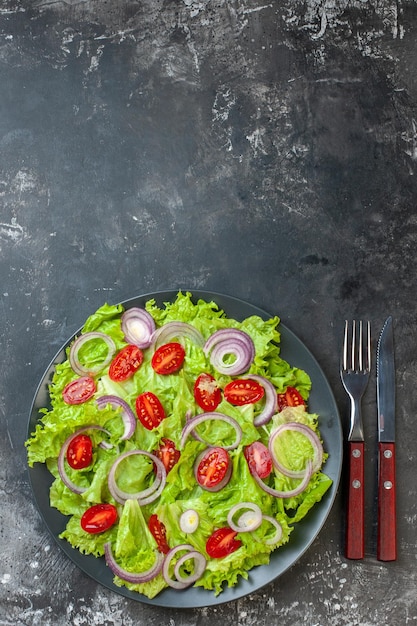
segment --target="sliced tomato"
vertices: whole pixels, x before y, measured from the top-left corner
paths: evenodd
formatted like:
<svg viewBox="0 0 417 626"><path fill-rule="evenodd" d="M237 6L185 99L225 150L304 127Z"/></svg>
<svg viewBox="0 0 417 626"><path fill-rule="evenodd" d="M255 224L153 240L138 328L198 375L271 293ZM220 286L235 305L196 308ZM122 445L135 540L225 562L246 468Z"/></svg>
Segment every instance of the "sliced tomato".
<svg viewBox="0 0 417 626"><path fill-rule="evenodd" d="M70 405L74 405L83 403L90 399L94 394L96 390L96 383L91 377L83 376L68 383L63 390L62 394L64 402Z"/></svg>
<svg viewBox="0 0 417 626"><path fill-rule="evenodd" d="M277 394L278 410L281 411L285 408L290 407L302 406L306 406L305 401L298 390L292 386L288 386L284 393Z"/></svg>
<svg viewBox="0 0 417 626"><path fill-rule="evenodd" d="M220 403L222 398L221 390L218 385L214 377L208 373L201 373L196 380L194 386L194 397L199 407L206 411L214 411Z"/></svg>
<svg viewBox="0 0 417 626"><path fill-rule="evenodd" d="M257 475L261 478L265 478L269 476L272 470L272 459L268 449L264 444L259 441L256 441L244 449L244 455L248 464L250 472Z"/></svg>
<svg viewBox="0 0 417 626"><path fill-rule="evenodd" d="M224 387L224 395L226 400L232 404L238 406L249 404L254 404L263 398L265 392L263 386L255 380L249 378L247 379L237 379L230 382Z"/></svg>
<svg viewBox="0 0 417 626"><path fill-rule="evenodd" d="M114 505L107 503L100 503L92 506L84 512L81 518L81 526L83 530L91 534L96 534L101 533L109 529L117 521L118 515L117 509Z"/></svg>
<svg viewBox="0 0 417 626"><path fill-rule="evenodd" d="M185 351L183 346L179 343L175 342L171 342L163 345L158 348L153 355L151 362L151 364L155 372L162 375L172 374L180 369L185 359Z"/></svg>
<svg viewBox="0 0 417 626"><path fill-rule="evenodd" d="M70 467L74 469L83 469L89 466L92 462L93 450L93 446L91 438L85 434L77 435L71 440L66 453L66 458Z"/></svg>
<svg viewBox="0 0 417 626"><path fill-rule="evenodd" d="M206 553L212 558L222 558L236 551L242 544L241 540L236 539L237 532L229 527L222 527L213 532L206 543Z"/></svg>
<svg viewBox="0 0 417 626"><path fill-rule="evenodd" d="M111 362L109 369L109 377L116 382L123 382L132 376L140 367L143 361L143 354L139 347L129 343L128 345L121 349Z"/></svg>
<svg viewBox="0 0 417 626"><path fill-rule="evenodd" d="M149 430L152 430L158 426L166 416L163 406L157 396L151 392L147 391L139 395L136 400L136 412L139 419L143 426Z"/></svg>
<svg viewBox="0 0 417 626"><path fill-rule="evenodd" d="M197 481L201 487L209 490L213 490L221 487L223 482L226 484L230 475L231 459L226 449L219 447L212 447L207 450L197 462L195 473Z"/></svg>
<svg viewBox="0 0 417 626"><path fill-rule="evenodd" d="M149 529L155 540L157 544L158 550L164 554L166 554L169 552L170 548L167 542L166 531L165 525L161 522L156 514L154 514L149 518L148 525Z"/></svg>
<svg viewBox="0 0 417 626"><path fill-rule="evenodd" d="M155 456L157 456L163 463L167 473L171 470L178 461L180 457L180 451L176 447L173 441L167 438L162 438L160 445L158 449L154 451Z"/></svg>

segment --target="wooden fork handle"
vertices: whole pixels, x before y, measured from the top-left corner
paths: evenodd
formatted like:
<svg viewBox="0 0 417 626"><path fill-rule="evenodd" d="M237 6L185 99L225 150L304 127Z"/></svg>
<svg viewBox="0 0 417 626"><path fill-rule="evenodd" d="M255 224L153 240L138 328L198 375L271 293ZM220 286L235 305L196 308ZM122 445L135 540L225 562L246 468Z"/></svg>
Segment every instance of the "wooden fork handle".
<svg viewBox="0 0 417 626"><path fill-rule="evenodd" d="M378 491L378 525L377 548L377 559L383 561L391 561L396 560L397 556L396 535L396 492L395 469L395 443L385 443L379 442L379 468Z"/></svg>
<svg viewBox="0 0 417 626"><path fill-rule="evenodd" d="M346 542L345 553L347 558L352 559L364 559L364 441L348 441L348 448L349 470L349 478L347 496Z"/></svg>

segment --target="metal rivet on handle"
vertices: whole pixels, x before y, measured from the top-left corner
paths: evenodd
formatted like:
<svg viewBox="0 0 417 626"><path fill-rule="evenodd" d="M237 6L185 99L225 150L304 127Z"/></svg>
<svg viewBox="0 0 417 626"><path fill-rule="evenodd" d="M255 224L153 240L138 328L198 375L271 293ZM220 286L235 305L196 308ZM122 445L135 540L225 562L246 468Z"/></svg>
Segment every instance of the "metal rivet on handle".
<svg viewBox="0 0 417 626"><path fill-rule="evenodd" d="M384 450L384 457L387 458L391 458L392 456L392 451L387 449L388 450Z"/></svg>
<svg viewBox="0 0 417 626"><path fill-rule="evenodd" d="M356 458L359 458L361 456L361 452L360 449L354 448L352 451L352 456Z"/></svg>
<svg viewBox="0 0 417 626"><path fill-rule="evenodd" d="M361 486L361 482L357 479L352 482L352 487L355 489L359 489Z"/></svg>
<svg viewBox="0 0 417 626"><path fill-rule="evenodd" d="M384 488L388 490L392 488L393 487L393 483L390 481L385 481L384 484Z"/></svg>

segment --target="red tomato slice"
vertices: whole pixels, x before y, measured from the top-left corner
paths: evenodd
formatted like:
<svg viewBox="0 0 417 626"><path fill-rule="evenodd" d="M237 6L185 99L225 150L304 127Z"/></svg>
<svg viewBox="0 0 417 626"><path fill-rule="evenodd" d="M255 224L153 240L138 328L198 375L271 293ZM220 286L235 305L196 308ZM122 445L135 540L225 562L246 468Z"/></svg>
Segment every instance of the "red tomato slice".
<svg viewBox="0 0 417 626"><path fill-rule="evenodd" d="M180 369L184 361L185 355L185 351L182 345L176 342L172 342L163 345L158 348L152 357L151 364L155 372L162 375L172 374Z"/></svg>
<svg viewBox="0 0 417 626"><path fill-rule="evenodd" d="M166 529L165 525L161 522L156 514L154 514L149 518L148 525L149 529L154 538L157 543L158 550L164 554L166 554L169 552L170 548L167 542L166 533Z"/></svg>
<svg viewBox="0 0 417 626"><path fill-rule="evenodd" d="M94 380L90 377L84 376L69 382L64 388L62 393L64 402L70 405L74 405L83 403L90 399L94 394L96 390L96 385Z"/></svg>
<svg viewBox="0 0 417 626"><path fill-rule="evenodd" d="M212 489L220 485L221 482L226 479L231 462L229 454L224 448L218 447L214 447L208 449L199 462L196 471L196 475L197 481L201 487L208 489Z"/></svg>
<svg viewBox="0 0 417 626"><path fill-rule="evenodd" d="M128 344L115 356L110 365L109 370L109 377L116 382L121 382L131 377L140 367L143 361L143 353L136 345Z"/></svg>
<svg viewBox="0 0 417 626"><path fill-rule="evenodd" d="M201 408L205 411L214 411L220 403L222 398L221 391L214 377L208 373L202 373L197 378L194 385L194 396L195 400L199 406Z"/></svg>
<svg viewBox="0 0 417 626"><path fill-rule="evenodd" d="M305 402L299 391L295 388L291 386L288 386L285 392L277 395L278 406L278 410L281 411L285 408L289 407L302 406L306 406Z"/></svg>
<svg viewBox="0 0 417 626"><path fill-rule="evenodd" d="M114 505L106 503L100 503L92 506L85 511L81 519L81 526L83 530L91 534L96 534L101 533L107 530L117 521L118 515L116 507Z"/></svg>
<svg viewBox="0 0 417 626"><path fill-rule="evenodd" d="M206 543L206 553L212 558L222 558L236 551L243 543L239 540L235 539L237 532L228 527L222 527L213 532Z"/></svg>
<svg viewBox="0 0 417 626"><path fill-rule="evenodd" d="M89 466L92 462L93 446L91 438L85 434L78 434L70 442L66 454L67 461L71 468L76 469L83 469Z"/></svg>
<svg viewBox="0 0 417 626"><path fill-rule="evenodd" d="M155 456L157 456L163 463L165 467L167 474L171 470L178 461L180 457L180 451L176 447L173 441L167 438L162 438L160 445L158 449L154 451Z"/></svg>
<svg viewBox="0 0 417 626"><path fill-rule="evenodd" d="M253 474L257 474L260 478L265 478L269 476L272 470L272 459L268 449L265 445L258 441L256 441L244 449L244 455L248 464L250 472Z"/></svg>
<svg viewBox="0 0 417 626"><path fill-rule="evenodd" d="M139 419L143 426L149 430L152 430L158 426L166 416L164 409L160 401L156 395L148 391L139 395L136 400L136 412Z"/></svg>
<svg viewBox="0 0 417 626"><path fill-rule="evenodd" d="M249 379L238 379L232 381L225 386L224 391L224 395L227 401L234 405L239 406L256 403L263 398L265 392L263 386L255 380Z"/></svg>

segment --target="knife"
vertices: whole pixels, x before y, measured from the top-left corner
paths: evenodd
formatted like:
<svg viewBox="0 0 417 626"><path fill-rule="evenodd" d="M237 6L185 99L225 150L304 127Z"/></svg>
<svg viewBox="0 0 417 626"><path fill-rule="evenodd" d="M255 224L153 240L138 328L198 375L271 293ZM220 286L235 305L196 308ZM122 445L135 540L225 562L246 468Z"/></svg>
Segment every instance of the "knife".
<svg viewBox="0 0 417 626"><path fill-rule="evenodd" d="M394 353L393 322L391 315L385 321L377 344L377 395L378 417L378 520L377 543L377 559L383 561L395 561L397 556L396 525L396 491L395 468L395 376Z"/></svg>

